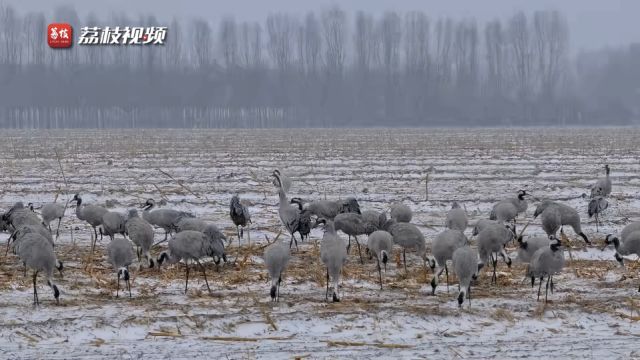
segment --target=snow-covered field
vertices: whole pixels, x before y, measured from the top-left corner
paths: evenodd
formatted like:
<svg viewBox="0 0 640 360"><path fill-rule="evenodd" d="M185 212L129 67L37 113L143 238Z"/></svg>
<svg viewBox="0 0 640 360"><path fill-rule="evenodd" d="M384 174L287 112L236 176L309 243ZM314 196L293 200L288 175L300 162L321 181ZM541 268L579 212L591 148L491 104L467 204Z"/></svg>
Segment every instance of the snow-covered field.
<svg viewBox="0 0 640 360"><path fill-rule="evenodd" d="M115 298L115 273L104 260L105 238L92 258L89 253L91 227L75 218L74 207L67 210L55 252L65 264L64 278L54 277L62 292L60 306L56 306L49 288L39 281L40 307L33 308L31 276L24 277L17 257L0 253L0 359L135 358L336 358L340 357L467 358L640 358L640 299L637 261L627 261L625 270L615 263L612 249L599 251L606 233L620 231L625 224L640 219L640 168L639 129L449 129L285 130L241 130L38 131L4 132L0 148L0 209L7 210L15 201L32 202L38 207L47 201L65 201L80 192L85 203L108 204L116 212L139 206L148 198L167 201L165 207L191 211L203 218L215 221L234 242L227 250L230 260L217 271L213 263L206 266L213 293L209 295L199 272L192 272L188 294L184 295L184 266L176 266L132 271L132 297ZM580 210L584 231L596 245L587 249L569 228L572 255L563 274L554 278L557 287L548 304L536 301L536 290L523 280L525 266L516 263L510 270L500 261L497 285L490 285L490 273L484 270L472 291L472 308L456 306L457 283L452 275L449 293L443 277L435 297L430 295L431 272L426 273L414 253L408 254L409 274L403 273L397 252L384 278L384 290L379 290L374 262L359 263L353 250L345 270L340 304L324 301L324 274L316 244L323 234L316 229L296 253L284 280L279 304L270 303L268 280L260 258L266 244L277 236L281 228L277 212L277 195L268 175L275 168L284 169L295 181L290 195L308 199L357 197L363 209L386 210L392 202L403 202L415 210L414 220L430 242L442 228L445 213L454 199L465 206L472 222L487 217L493 203L524 188L536 197L561 200ZM611 165L614 190L599 233L586 214L586 201L579 196L602 174L605 162ZM236 192L249 203L253 218L250 247L245 240L238 255L236 233L228 215L229 197ZM531 221L527 235L543 234L538 221ZM534 203L519 224L532 220ZM162 244L152 250L154 256L164 249ZM162 230L156 230L156 241L162 240ZM424 182L428 173L428 201ZM9 234L0 234L1 244Z"/></svg>

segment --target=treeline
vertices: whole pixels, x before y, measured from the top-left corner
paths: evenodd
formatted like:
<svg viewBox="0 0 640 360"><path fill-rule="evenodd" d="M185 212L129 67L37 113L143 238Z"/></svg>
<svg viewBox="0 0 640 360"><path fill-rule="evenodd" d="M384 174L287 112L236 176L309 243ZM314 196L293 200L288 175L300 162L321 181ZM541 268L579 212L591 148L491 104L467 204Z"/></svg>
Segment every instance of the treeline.
<svg viewBox="0 0 640 360"><path fill-rule="evenodd" d="M91 14L81 19L72 7L58 7L51 18L42 13L18 14L11 6L0 6L0 127L231 127L379 126L632 124L640 118L640 44L571 56L569 30L564 16L556 11L541 11L531 14L517 13L507 19L480 24L474 19L432 18L420 11L406 13L388 12L377 18L363 11L350 15L336 6L317 13L311 12L300 18L285 13L269 14L262 23L242 22L227 17L215 25L203 18L186 23L175 20L162 22L152 16L135 18L120 13L101 18ZM46 43L46 27L50 19L73 24L75 42L82 26L169 26L165 46L75 46L70 49L49 49Z"/></svg>

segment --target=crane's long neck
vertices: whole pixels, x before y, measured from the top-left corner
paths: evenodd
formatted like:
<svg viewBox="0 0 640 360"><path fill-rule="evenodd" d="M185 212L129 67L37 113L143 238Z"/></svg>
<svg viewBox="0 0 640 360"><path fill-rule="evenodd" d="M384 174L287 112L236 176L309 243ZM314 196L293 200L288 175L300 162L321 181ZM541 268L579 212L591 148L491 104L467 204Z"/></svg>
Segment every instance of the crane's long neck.
<svg viewBox="0 0 640 360"><path fill-rule="evenodd" d="M607 166L605 167L606 177L609 177L610 173L610 169L609 166Z"/></svg>
<svg viewBox="0 0 640 360"><path fill-rule="evenodd" d="M286 206L288 203L287 197L283 189L281 187L279 190L279 196L280 206Z"/></svg>
<svg viewBox="0 0 640 360"><path fill-rule="evenodd" d="M81 219L82 215L82 199L80 198L78 198L77 202L76 211L76 215L78 219Z"/></svg>

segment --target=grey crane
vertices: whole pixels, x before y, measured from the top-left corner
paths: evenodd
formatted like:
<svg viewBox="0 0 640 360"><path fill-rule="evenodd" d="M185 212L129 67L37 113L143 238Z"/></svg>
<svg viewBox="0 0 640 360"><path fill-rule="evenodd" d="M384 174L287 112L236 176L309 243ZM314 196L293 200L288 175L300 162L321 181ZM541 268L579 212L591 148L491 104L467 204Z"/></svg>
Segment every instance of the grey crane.
<svg viewBox="0 0 640 360"><path fill-rule="evenodd" d="M265 249L263 258L268 272L271 279L271 285L270 294L272 301L279 301L279 290L282 279L283 272L285 271L290 260L290 248L281 241L277 241Z"/></svg>
<svg viewBox="0 0 640 360"><path fill-rule="evenodd" d="M515 220L518 214L526 212L528 205L528 203L525 197L530 196L526 192L526 190L518 190L517 197L504 199L495 204L490 214L490 220L507 221L512 221L514 224L514 232L515 230Z"/></svg>
<svg viewBox="0 0 640 360"><path fill-rule="evenodd" d="M536 277L540 279L540 282L538 292L538 301L540 297L542 283L545 276L547 279L545 297L545 302L547 302L548 294L548 290L554 291L553 276L561 271L564 266L564 255L561 249L561 241L552 235L548 238L550 239L549 246L544 248L538 249L534 254L529 264L528 275L531 279L532 287L534 286Z"/></svg>
<svg viewBox="0 0 640 360"><path fill-rule="evenodd" d="M296 245L296 250L298 247L297 241L294 234L298 229L300 216L300 212L297 207L292 206L287 199L286 193L285 192L280 181L279 175L274 173L273 175L276 179L278 184L280 185L278 189L279 195L279 207L278 212L282 223L291 236L290 245L290 248L294 241Z"/></svg>
<svg viewBox="0 0 640 360"><path fill-rule="evenodd" d="M56 237L60 236L59 235L59 229L61 221L64 216L66 207L59 203L47 203L41 208L40 213L41 211L42 220L45 226L51 231L51 227L50 225L51 221L57 219L58 223L56 233Z"/></svg>
<svg viewBox="0 0 640 360"><path fill-rule="evenodd" d="M209 223L209 222L198 218L186 216L179 216L172 225L172 229L177 233L186 230L203 231Z"/></svg>
<svg viewBox="0 0 640 360"><path fill-rule="evenodd" d="M513 240L516 236L512 228L508 225L494 224L496 225L489 225L479 232L477 239L477 243L480 261L479 266L478 264L480 270L490 259L493 266L492 283L497 282L496 270L498 258L498 255L502 257L509 268L512 262L505 250L504 246L509 242ZM496 254L495 260L494 258L494 254Z"/></svg>
<svg viewBox="0 0 640 360"><path fill-rule="evenodd" d="M128 218L125 224L126 233L137 248L136 253L139 262L142 254L147 262L148 268L154 268L154 261L150 255L150 249L153 244L154 236L153 228L147 221L140 217L136 209L129 209Z"/></svg>
<svg viewBox="0 0 640 360"><path fill-rule="evenodd" d="M279 184L274 178L273 182L274 186L279 187L281 186L285 192L286 193L288 193L291 187L292 182L289 176L282 172L278 169L275 169L272 174L272 176L278 176L279 180Z"/></svg>
<svg viewBox="0 0 640 360"><path fill-rule="evenodd" d="M190 260L194 262L200 266L208 291L211 292L206 275L206 268L201 264L200 259L209 256L213 258L215 263L219 264L221 259L226 262L226 255L224 251L224 235L213 225L208 225L204 232L190 230L186 230L178 233L168 242L169 250L161 253L157 261L159 266L165 261L170 264L174 264L184 259L186 275L184 292L186 293L188 289L189 265Z"/></svg>
<svg viewBox="0 0 640 360"><path fill-rule="evenodd" d="M231 219L236 227L238 239L238 243L240 247L240 239L243 238L244 228L251 223L251 217L248 209L245 205L241 204L240 200L239 195L235 194L231 199L230 204L230 215ZM249 236L249 244L250 242L250 234Z"/></svg>
<svg viewBox="0 0 640 360"><path fill-rule="evenodd" d="M548 247L550 241L548 237L542 236L535 237L530 237L526 240L523 240L521 236L519 239L519 247L517 252L518 254L518 260L523 263L529 263L534 253L539 249Z"/></svg>
<svg viewBox="0 0 640 360"><path fill-rule="evenodd" d="M385 225L388 219L385 212L378 212L374 210L366 210L361 212L362 217L364 221L372 225L377 229L382 229Z"/></svg>
<svg viewBox="0 0 640 360"><path fill-rule="evenodd" d="M404 204L400 203L396 203L390 206L390 217L396 221L400 223L402 222L407 223L411 222L413 214L411 208Z"/></svg>
<svg viewBox="0 0 640 360"><path fill-rule="evenodd" d="M451 209L447 213L445 221L445 226L450 229L456 230L465 231L468 225L468 220L466 212L458 203L454 201Z"/></svg>
<svg viewBox="0 0 640 360"><path fill-rule="evenodd" d="M562 226L562 219L560 211L557 206L548 206L540 215L541 223L543 229L548 236L553 235L555 236L557 232Z"/></svg>
<svg viewBox="0 0 640 360"><path fill-rule="evenodd" d="M376 258L377 268L379 275L380 288L382 291L383 285L381 267L380 262L382 262L386 273L386 267L392 253L393 245L393 236L385 230L376 230L368 236L367 250L371 259L372 255Z"/></svg>
<svg viewBox="0 0 640 360"><path fill-rule="evenodd" d="M126 219L124 215L118 212L111 211L107 211L103 216L102 222L102 226L100 230L101 237L103 234L109 236L113 240L115 235L118 234L124 235L126 231L125 227Z"/></svg>
<svg viewBox="0 0 640 360"><path fill-rule="evenodd" d="M303 204L303 209L308 209L312 214L319 218L323 218L333 220L338 213L356 213L361 214L360 206L357 200L353 197L349 197L344 200L333 201L331 200L318 200ZM294 198L298 203L298 198Z"/></svg>
<svg viewBox="0 0 640 360"><path fill-rule="evenodd" d="M471 281L477 279L478 265L478 253L469 246L463 246L456 249L453 253L452 257L453 269L459 281L459 293L457 298L459 307L462 307L465 297L467 297L469 302L469 308L471 305Z"/></svg>
<svg viewBox="0 0 640 360"><path fill-rule="evenodd" d="M54 242L51 233L41 224L37 225L23 225L15 230L8 239L7 244L7 251L4 253L6 254L13 239L14 249L16 244L17 244L25 234L30 233L36 233L41 235L46 238L49 243L54 247Z"/></svg>
<svg viewBox="0 0 640 360"><path fill-rule="evenodd" d="M12 208L3 215L3 220L15 230L16 229L25 225L38 225L43 223L39 216L28 208L25 208L22 202L17 202Z"/></svg>
<svg viewBox="0 0 640 360"><path fill-rule="evenodd" d="M634 222L630 223L624 227L620 234L620 239L623 243L627 238L630 234L640 230L640 221L636 221L638 222Z"/></svg>
<svg viewBox="0 0 640 360"><path fill-rule="evenodd" d="M389 219L382 229L389 232L393 237L393 242L403 248L403 259L405 271L407 273L406 260L406 249L415 249L419 256L421 257L426 268L427 255L426 254L426 244L424 236L420 230L415 225L408 223L399 223L392 219Z"/></svg>
<svg viewBox="0 0 640 360"><path fill-rule="evenodd" d="M117 286L116 297L119 297L119 288L120 278L122 277L126 284L131 298L130 274L128 268L132 263L134 259L133 248L130 242L123 238L113 238L107 247L107 254L109 262L117 273Z"/></svg>
<svg viewBox="0 0 640 360"><path fill-rule="evenodd" d="M349 252L351 244L351 238L353 235L357 246L361 264L364 264L362 256L360 244L357 238L358 235L367 235L377 230L377 227L370 223L366 222L360 214L354 213L340 213L334 219L334 225L335 229L343 232L348 235L349 239L347 247L347 253Z"/></svg>
<svg viewBox="0 0 640 360"><path fill-rule="evenodd" d="M446 229L437 235L432 244L432 254L435 260L431 262L432 269L438 267L434 272L434 276L431 281L432 295L435 295L436 288L438 283L439 277L442 273L444 269L446 273L447 285L447 293L449 290L449 278L448 274L447 261L452 259L453 254L456 249L463 246L468 245L468 240L464 234L459 230Z"/></svg>
<svg viewBox="0 0 640 360"><path fill-rule="evenodd" d="M36 282L38 273L43 271L47 280L47 284L52 290L57 303L59 303L59 297L60 293L57 285L53 283L52 278L53 270L56 266L57 260L54 253L53 248L47 239L36 233L28 233L20 241L17 251L19 257L26 266L34 271L33 277L34 297L34 304L39 305Z"/></svg>
<svg viewBox="0 0 640 360"><path fill-rule="evenodd" d="M631 255L635 254L640 256L640 230L624 234L627 236L623 237L622 242L616 237L611 234L607 234L605 241L606 245L613 244L616 250L615 257L622 267L624 265L624 261L623 256ZM640 286L638 290L640 293Z"/></svg>
<svg viewBox="0 0 640 360"><path fill-rule="evenodd" d="M332 282L332 287L333 291L332 298L333 302L339 302L338 289L343 267L347 260L347 253L344 241L343 239L339 237L332 221L323 218L317 219L317 224L324 226L324 233L321 245L321 260L326 267L326 284L325 300L328 299L330 279Z"/></svg>
<svg viewBox="0 0 640 360"><path fill-rule="evenodd" d="M598 233L599 221L599 215L607 209L609 204L607 200L602 196L596 196L590 200L588 206L588 214L589 218L595 216L596 226L596 230Z"/></svg>
<svg viewBox="0 0 640 360"><path fill-rule="evenodd" d="M173 225L179 217L194 217L193 214L172 209L158 209L151 211L156 206L154 199L148 199L144 205L143 218L152 225L161 228L165 231L165 236L164 241L166 241L173 227Z"/></svg>
<svg viewBox="0 0 640 360"><path fill-rule="evenodd" d="M92 243L92 254L95 247L95 243L97 240L98 233L97 231L97 227L102 225L103 216L108 210L103 207L96 205L87 205L82 203L82 199L79 194L75 194L75 195L71 202L76 201L76 215L79 220L85 221L93 227L95 237ZM102 240L102 234L101 237Z"/></svg>
<svg viewBox="0 0 640 360"><path fill-rule="evenodd" d="M611 194L612 187L612 183L610 177L610 169L608 164L605 164L604 169L605 167L605 176L598 179L591 189L591 199L599 196L605 197Z"/></svg>
<svg viewBox="0 0 640 360"><path fill-rule="evenodd" d="M548 206L553 206L557 207L560 213L561 217L561 233L562 231L562 227L565 225L571 226L575 233L583 238L584 242L590 245L590 242L586 235L582 232L581 227L581 222L580 217L577 211L571 207L565 204L548 200L543 200L536 208L534 215L534 219L542 213Z"/></svg>
<svg viewBox="0 0 640 360"><path fill-rule="evenodd" d="M303 208L303 201L299 198L292 198L290 202L291 204L295 204L298 206L299 214L299 218L297 230L298 234L300 235L301 241L308 237L310 233L313 226L311 217L312 215L311 210Z"/></svg>
<svg viewBox="0 0 640 360"><path fill-rule="evenodd" d="M472 233L473 236L477 236L481 231L487 227L496 225L500 224L498 222L494 220L484 219L479 219L474 226Z"/></svg>

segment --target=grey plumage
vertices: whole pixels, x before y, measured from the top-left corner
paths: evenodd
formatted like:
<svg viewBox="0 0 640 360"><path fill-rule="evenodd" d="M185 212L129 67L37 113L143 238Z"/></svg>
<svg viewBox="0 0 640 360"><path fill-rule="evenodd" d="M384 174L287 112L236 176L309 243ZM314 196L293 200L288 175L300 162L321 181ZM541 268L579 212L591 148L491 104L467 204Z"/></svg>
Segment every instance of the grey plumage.
<svg viewBox="0 0 640 360"><path fill-rule="evenodd" d="M201 267L203 275L208 291L211 291L207 280L205 267L201 264L200 259L208 256L213 258L215 263L219 264L221 259L226 262L226 255L224 251L224 240L226 240L223 234L219 231L215 225L209 224L203 232L187 230L177 233L168 243L169 247L169 251L162 252L157 261L160 266L165 260L170 264L174 264L184 259L186 272L185 287L185 295L188 288L189 264L189 260L193 261Z"/></svg>
<svg viewBox="0 0 640 360"><path fill-rule="evenodd" d="M378 212L374 210L366 210L361 212L362 217L364 221L372 225L377 229L382 229L387 221L387 217L385 212Z"/></svg>
<svg viewBox="0 0 640 360"><path fill-rule="evenodd" d="M15 230L20 227L27 225L38 225L43 223L39 216L28 208L25 208L22 202L17 202L10 210L3 215L3 220Z"/></svg>
<svg viewBox="0 0 640 360"><path fill-rule="evenodd" d="M447 283L447 290L448 292L449 281L447 261L452 259L453 254L456 249L463 246L468 245L468 240L464 234L459 230L446 229L435 237L432 243L432 254L435 260L430 263L432 269L437 268L434 272L434 276L431 281L432 295L435 295L436 288L438 283L439 277L442 273L444 269L446 273Z"/></svg>
<svg viewBox="0 0 640 360"><path fill-rule="evenodd" d="M380 288L383 289L381 267L380 262L382 262L386 273L386 267L390 257L391 257L393 246L393 236L385 230L377 230L368 235L367 249L371 258L372 256L376 258L377 268L379 275Z"/></svg>
<svg viewBox="0 0 640 360"><path fill-rule="evenodd" d="M561 216L560 211L557 206L548 206L540 215L541 223L543 229L547 235L555 235L562 225L562 220Z"/></svg>
<svg viewBox="0 0 640 360"><path fill-rule="evenodd" d="M26 234L31 233L36 233L44 237L53 247L54 243L51 233L41 224L37 225L24 225L16 229L9 238L7 244L7 251L13 239L13 245L15 251L17 245Z"/></svg>
<svg viewBox="0 0 640 360"><path fill-rule="evenodd" d="M160 209L152 210L155 206L155 201L152 199L148 199L144 206L143 218L152 225L161 228L165 231L165 240L167 239L168 235L173 229L173 225L179 217L194 217L191 213L170 209Z"/></svg>
<svg viewBox="0 0 640 360"><path fill-rule="evenodd" d="M529 263L533 255L538 249L548 247L550 242L548 237L542 236L536 237L530 237L526 240L523 241L522 238L519 239L518 260L523 263Z"/></svg>
<svg viewBox="0 0 640 360"><path fill-rule="evenodd" d="M494 220L485 219L481 219L476 222L472 234L473 236L477 236L481 231L487 227L496 225L500 224L498 222Z"/></svg>
<svg viewBox="0 0 640 360"><path fill-rule="evenodd" d="M282 241L277 241L277 242L267 247L264 252L264 261L271 280L271 285L270 294L272 301L279 301L279 288L282 281L282 274L286 269L290 259L290 248L285 245Z"/></svg>
<svg viewBox="0 0 640 360"><path fill-rule="evenodd" d="M620 263L621 266L624 266L624 261L623 256L631 255L636 254L634 255L640 256L640 230L634 230L635 226L631 228L630 227L633 223L624 228L628 231L621 234L622 241L616 237L611 234L607 234L605 241L606 245L613 244L616 250L615 255L616 260ZM640 286L638 290L640 293Z"/></svg>
<svg viewBox="0 0 640 360"><path fill-rule="evenodd" d="M333 201L329 200L319 200L304 204L303 208L309 210L314 215L319 218L323 218L333 220L338 213L356 213L361 214L360 206L356 199L352 197L349 197L344 200Z"/></svg>
<svg viewBox="0 0 640 360"><path fill-rule="evenodd" d="M61 220L64 216L65 210L65 205L58 203L48 203L44 205L40 211L44 225L51 231L50 223L54 220L58 219L58 224L56 232L56 236L59 236L59 229Z"/></svg>
<svg viewBox="0 0 640 360"><path fill-rule="evenodd" d="M137 248L136 254L139 262L142 254L146 260L147 264L150 268L154 268L154 261L150 255L150 249L153 244L154 236L153 228L147 221L140 217L136 209L129 209L128 218L125 224L126 233Z"/></svg>
<svg viewBox="0 0 640 360"><path fill-rule="evenodd" d="M591 198L595 198L599 196L605 197L611 194L612 187L612 183L610 177L610 169L607 163L604 168L605 168L605 176L598 179L591 189Z"/></svg>
<svg viewBox="0 0 640 360"><path fill-rule="evenodd" d="M510 267L512 262L505 250L504 246L509 242L514 239L515 235L512 229L507 226L499 224L490 224L480 231L477 237L477 242L480 261L479 265L479 269L482 268L490 259L493 266L492 282L497 282L496 270L498 258L498 254L502 257L506 264ZM495 260L492 255L496 254Z"/></svg>
<svg viewBox="0 0 640 360"><path fill-rule="evenodd" d="M581 222L580 217L577 211L571 207L565 204L548 200L543 200L536 208L534 215L534 219L538 216L548 207L553 206L557 207L560 213L562 226L567 225L571 226L575 233L583 238L583 239L588 245L590 242L585 234L581 231Z"/></svg>
<svg viewBox="0 0 640 360"><path fill-rule="evenodd" d="M357 238L358 235L367 235L377 230L377 227L365 221L361 214L353 213L340 213L334 219L334 226L337 231L341 231L348 235L349 239L347 247L347 253L349 252L351 244L351 237L353 236L357 245L361 263L363 262L360 245Z"/></svg>
<svg viewBox="0 0 640 360"><path fill-rule="evenodd" d="M130 242L123 238L113 238L107 247L107 254L109 262L117 273L117 286L116 297L119 297L119 286L120 278L123 277L131 298L130 274L129 273L128 266L134 261L133 248Z"/></svg>
<svg viewBox="0 0 640 360"><path fill-rule="evenodd" d="M561 271L564 266L564 255L562 250L560 241L554 236L552 235L548 238L550 239L549 246L537 250L532 257L528 269L528 275L531 279L533 288L536 278L540 278L540 283L538 291L538 301L540 296L542 282L546 276L547 278L545 297L545 302L547 301L548 291L550 287L552 294L554 290L553 276Z"/></svg>
<svg viewBox="0 0 640 360"><path fill-rule="evenodd" d="M104 215L103 213L102 226L100 232L108 236L113 240L116 234L120 234L124 236L125 232L125 227L126 219L124 215L118 212L111 211L107 211Z"/></svg>
<svg viewBox="0 0 640 360"><path fill-rule="evenodd" d="M291 247L294 241L296 245L296 249L298 247L297 241L294 234L298 229L299 226L300 212L297 207L292 206L287 199L286 194L284 190L281 185L280 180L278 175L274 173L274 176L280 185L278 190L279 196L279 206L278 213L282 223L291 236L290 247Z"/></svg>
<svg viewBox="0 0 640 360"><path fill-rule="evenodd" d="M588 214L590 218L595 215L596 225L596 229L598 232L599 220L599 214L603 213L608 207L608 201L602 196L596 196L590 200L588 206Z"/></svg>
<svg viewBox="0 0 640 360"><path fill-rule="evenodd" d="M620 239L622 242L626 241L626 240L630 234L640 230L640 221L636 222L634 222L630 223L624 227L620 234Z"/></svg>
<svg viewBox="0 0 640 360"><path fill-rule="evenodd" d="M407 223L411 222L413 214L411 208L405 204L399 203L395 203L390 208L390 215L391 219L393 219L398 222L402 222Z"/></svg>
<svg viewBox="0 0 640 360"><path fill-rule="evenodd" d="M204 231L205 227L209 224L209 222L198 218L186 216L179 216L172 225L173 230L177 233L177 232L186 231L184 230Z"/></svg>
<svg viewBox="0 0 640 360"><path fill-rule="evenodd" d="M445 221L445 226L450 229L455 230L459 230L465 232L468 225L468 220L466 212L463 208L461 208L457 202L454 202L451 209L447 213Z"/></svg>
<svg viewBox="0 0 640 360"><path fill-rule="evenodd" d="M332 220L322 219L318 219L318 224L324 224L324 234L321 245L321 260L327 269L326 278L326 282L327 286L325 295L325 299L328 299L329 287L330 279L332 282L332 290L333 288L332 300L335 302L341 301L338 292L339 284L343 267L347 259L347 253L344 240L338 236L333 224Z"/></svg>
<svg viewBox="0 0 640 360"><path fill-rule="evenodd" d="M512 221L515 225L515 219L518 214L526 212L528 205L528 201L524 198L528 195L525 190L519 190L516 198L509 198L502 200L495 204L490 214L490 220L505 221Z"/></svg>
<svg viewBox="0 0 640 360"><path fill-rule="evenodd" d="M311 220L312 212L308 209L303 209L303 201L299 198L292 198L290 202L291 204L295 204L298 206L299 214L299 218L297 230L296 230L300 236L301 240L302 241L309 236L312 226L312 218Z"/></svg>
<svg viewBox="0 0 640 360"><path fill-rule="evenodd" d="M388 220L383 229L389 232L393 237L393 242L403 248L403 259L405 271L407 273L406 260L406 249L415 249L418 255L422 258L423 262L427 262L426 249L426 245L424 236L420 230L415 225L408 223L399 223L392 219Z"/></svg>
<svg viewBox="0 0 640 360"><path fill-rule="evenodd" d="M92 244L92 252L93 252L98 235L97 231L97 227L101 225L103 220L103 216L108 210L103 207L95 205L87 205L82 203L82 199L79 194L75 194L74 198L70 201L76 201L76 215L78 219L86 222L93 227L95 237L94 238Z"/></svg>
<svg viewBox="0 0 640 360"><path fill-rule="evenodd" d="M472 249L468 246L463 246L456 249L453 254L452 257L453 268L459 282L459 293L457 298L459 306L461 308L465 297L467 297L469 301L469 308L471 305L471 290L470 288L472 279L476 280L478 269L478 255L477 251Z"/></svg>
<svg viewBox="0 0 640 360"><path fill-rule="evenodd" d="M239 196L236 194L231 198L230 205L230 216L233 222L236 227L238 239L238 243L240 247L240 239L243 238L244 229L251 221L250 213L248 209L245 205L241 204Z"/></svg>
<svg viewBox="0 0 640 360"><path fill-rule="evenodd" d="M20 244L17 251L19 257L26 267L31 268L34 272L33 276L34 298L34 304L39 305L36 283L38 272L43 272L47 280L47 284L51 287L57 304L59 301L59 290L52 280L53 270L56 266L57 260L54 253L53 248L47 239L36 233L28 233L20 240Z"/></svg>

